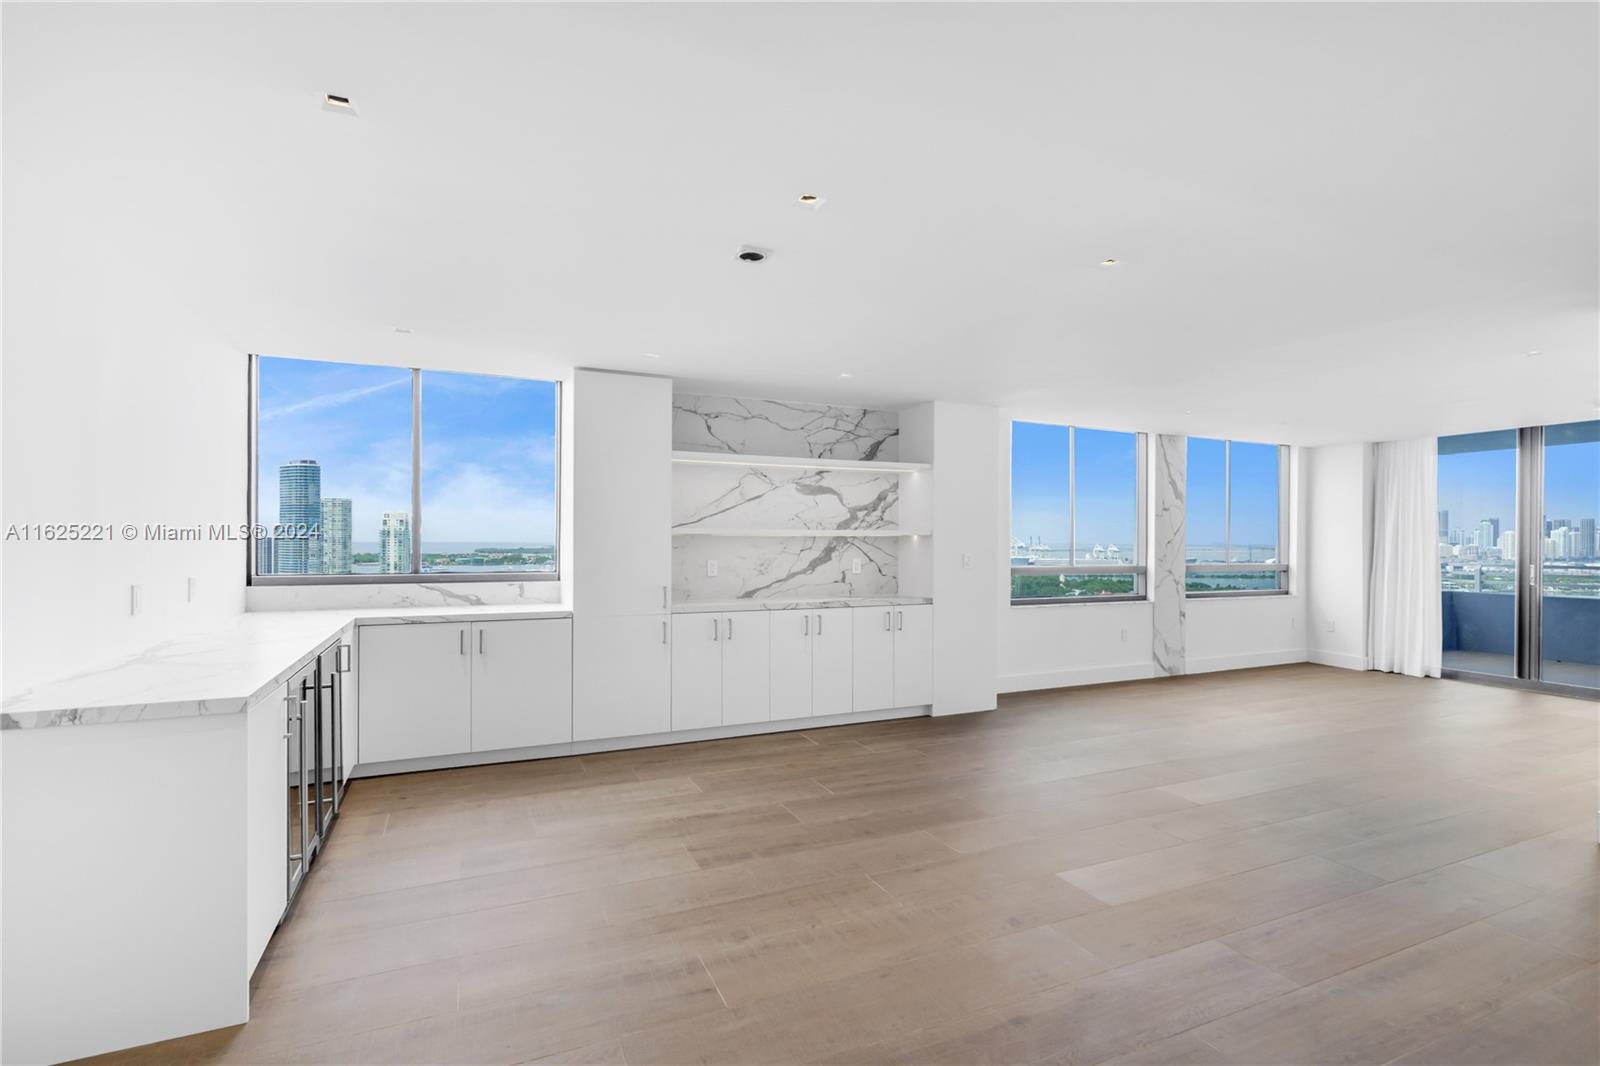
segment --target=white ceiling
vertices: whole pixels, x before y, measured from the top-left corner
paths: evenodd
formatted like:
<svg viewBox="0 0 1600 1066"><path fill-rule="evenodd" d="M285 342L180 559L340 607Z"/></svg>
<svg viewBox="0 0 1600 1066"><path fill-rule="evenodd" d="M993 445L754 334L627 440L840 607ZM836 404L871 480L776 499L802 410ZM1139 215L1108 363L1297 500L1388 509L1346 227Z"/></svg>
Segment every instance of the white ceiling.
<svg viewBox="0 0 1600 1066"><path fill-rule="evenodd" d="M536 373L575 364L672 374L690 388L892 405L934 398L992 403L1084 424L1315 443L1592 418L1600 400L1597 228L1600 9L1593 4L1271 5L732 5L455 6L379 5L7 6L3 17L7 212L70 210L73 226L170 285L244 350ZM12 178L51 188L50 204L20 202ZM353 97L357 118L322 110L324 91ZM734 259L744 242L773 250L759 266ZM818 210L795 204L806 191L827 197ZM29 266L8 247L7 272Z"/></svg>

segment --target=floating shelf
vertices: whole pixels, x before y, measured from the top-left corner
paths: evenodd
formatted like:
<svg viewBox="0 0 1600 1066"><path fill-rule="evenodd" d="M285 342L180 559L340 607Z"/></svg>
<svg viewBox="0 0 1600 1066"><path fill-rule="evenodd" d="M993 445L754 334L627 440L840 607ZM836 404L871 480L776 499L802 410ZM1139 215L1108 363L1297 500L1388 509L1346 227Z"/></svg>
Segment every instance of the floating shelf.
<svg viewBox="0 0 1600 1066"><path fill-rule="evenodd" d="M854 539L876 537L931 536L928 531L885 528L851 529L805 529L801 528L767 529L719 528L715 527L697 528L673 528L673 536L707 536L761 538L825 538L840 537Z"/></svg>
<svg viewBox="0 0 1600 1066"><path fill-rule="evenodd" d="M891 461L833 459L691 451L674 451L671 459L675 463L752 467L774 467L825 470L856 470L883 473L912 473L931 469L930 463Z"/></svg>

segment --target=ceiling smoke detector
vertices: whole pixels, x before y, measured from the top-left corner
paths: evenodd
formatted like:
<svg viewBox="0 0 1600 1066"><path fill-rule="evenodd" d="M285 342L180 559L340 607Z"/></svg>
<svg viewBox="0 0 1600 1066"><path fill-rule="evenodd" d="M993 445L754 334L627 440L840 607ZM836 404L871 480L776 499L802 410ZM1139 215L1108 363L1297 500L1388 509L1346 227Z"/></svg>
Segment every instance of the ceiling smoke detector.
<svg viewBox="0 0 1600 1066"><path fill-rule="evenodd" d="M356 112L352 101L349 97L325 92L321 109L327 111L355 116Z"/></svg>
<svg viewBox="0 0 1600 1066"><path fill-rule="evenodd" d="M741 261L754 263L763 261L768 255L767 251L753 246L745 245L740 248L737 253L737 258Z"/></svg>

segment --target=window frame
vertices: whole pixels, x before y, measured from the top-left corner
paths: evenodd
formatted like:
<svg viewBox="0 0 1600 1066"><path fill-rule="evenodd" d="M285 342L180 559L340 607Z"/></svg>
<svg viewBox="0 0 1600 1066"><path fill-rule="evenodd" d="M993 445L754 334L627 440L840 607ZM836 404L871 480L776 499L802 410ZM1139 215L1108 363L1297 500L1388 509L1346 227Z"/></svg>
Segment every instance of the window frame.
<svg viewBox="0 0 1600 1066"><path fill-rule="evenodd" d="M394 574L259 574L256 569L256 529L264 524L258 515L259 395L259 353L249 353L247 407L248 437L247 512L250 535L244 538L246 586L285 586L557 581L561 580L561 510L563 382L555 379L555 411L553 464L555 473L553 571L504 571L478 574L462 572L422 573L422 452L421 429L422 407L422 375L425 368L382 364L343 364L336 360L314 360L342 365L370 365L409 370L411 374L411 572ZM481 374L485 377L507 377L511 375ZM447 373L477 373L470 371L440 371Z"/></svg>
<svg viewBox="0 0 1600 1066"><path fill-rule="evenodd" d="M1277 443L1278 503L1278 563L1185 563L1183 588L1185 598L1197 599L1278 596L1291 594L1288 551L1290 533L1289 446ZM1224 589L1205 591L1191 591L1187 584L1192 574L1242 572L1278 573L1278 587L1267 589ZM1223 471L1224 531L1223 553L1225 561L1231 554L1231 447L1235 440L1223 437L1224 451ZM1186 510L1189 495L1186 475L1185 496ZM1265 442L1241 441L1240 443L1256 444ZM1188 546L1186 533L1185 554Z"/></svg>
<svg viewBox="0 0 1600 1066"><path fill-rule="evenodd" d="M1078 428L1093 429L1098 427L1080 427L1074 424L1037 422L1031 424L1063 426L1068 432L1068 512L1069 556L1074 563L1037 566L1011 566L1007 577L1009 602L1012 607L1048 606L1072 604L1145 602L1149 599L1147 574L1148 510L1148 434L1141 431L1130 431L1135 440L1136 521L1135 526L1135 563L1100 566L1076 564L1076 513L1077 459L1076 432ZM1018 598L1010 595L1016 575L1070 575L1084 576L1133 574L1134 592L1127 594L1088 596L1034 597ZM1011 419L1013 427L1017 422L1032 422L1027 419ZM1015 533L1008 532L1008 543ZM1008 483L1008 508L1011 487Z"/></svg>

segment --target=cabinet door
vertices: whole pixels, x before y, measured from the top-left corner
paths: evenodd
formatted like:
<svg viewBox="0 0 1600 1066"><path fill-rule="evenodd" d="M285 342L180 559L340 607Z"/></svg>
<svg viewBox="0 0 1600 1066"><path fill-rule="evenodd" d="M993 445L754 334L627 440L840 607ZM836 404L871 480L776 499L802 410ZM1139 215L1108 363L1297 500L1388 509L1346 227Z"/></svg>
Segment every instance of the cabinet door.
<svg viewBox="0 0 1600 1066"><path fill-rule="evenodd" d="M853 607L852 641L853 649L853 711L861 712L894 707L894 647L893 612L891 608Z"/></svg>
<svg viewBox="0 0 1600 1066"><path fill-rule="evenodd" d="M722 724L722 643L724 622L723 615L709 614L678 614L672 618L672 692L671 727L674 731L712 727Z"/></svg>
<svg viewBox="0 0 1600 1066"><path fill-rule="evenodd" d="M929 605L913 605L895 609L894 654L894 706L903 707L931 704L933 697L933 607Z"/></svg>
<svg viewBox="0 0 1600 1066"><path fill-rule="evenodd" d="M850 713L854 705L853 685L854 681L853 623L855 611L849 608L833 608L812 613L813 650L811 688L813 716L820 716ZM861 616L870 623L879 616L868 610Z"/></svg>
<svg viewBox="0 0 1600 1066"><path fill-rule="evenodd" d="M365 626L360 631L359 712L362 718L359 738L361 763L376 763L465 752L471 749L469 624L418 623Z"/></svg>
<svg viewBox="0 0 1600 1066"><path fill-rule="evenodd" d="M574 547L571 565L575 607L586 616L665 613L671 576L672 408L671 381L666 378L580 370L573 381L574 420Z"/></svg>
<svg viewBox="0 0 1600 1066"><path fill-rule="evenodd" d="M656 615L575 618L573 632L574 701L573 738L578 741L662 733L670 729L670 647L667 637L668 616Z"/></svg>
<svg viewBox="0 0 1600 1066"><path fill-rule="evenodd" d="M777 610L769 612L770 656L769 685L770 719L776 721L808 717L812 714L813 696L812 664L815 618L815 613L795 610Z"/></svg>
<svg viewBox="0 0 1600 1066"><path fill-rule="evenodd" d="M472 689L471 743L473 752L564 743L572 740L572 668L571 621L564 619L473 622L471 635Z"/></svg>
<svg viewBox="0 0 1600 1066"><path fill-rule="evenodd" d="M770 612L761 610L724 615L722 634L722 688L721 719L722 725L770 721Z"/></svg>

